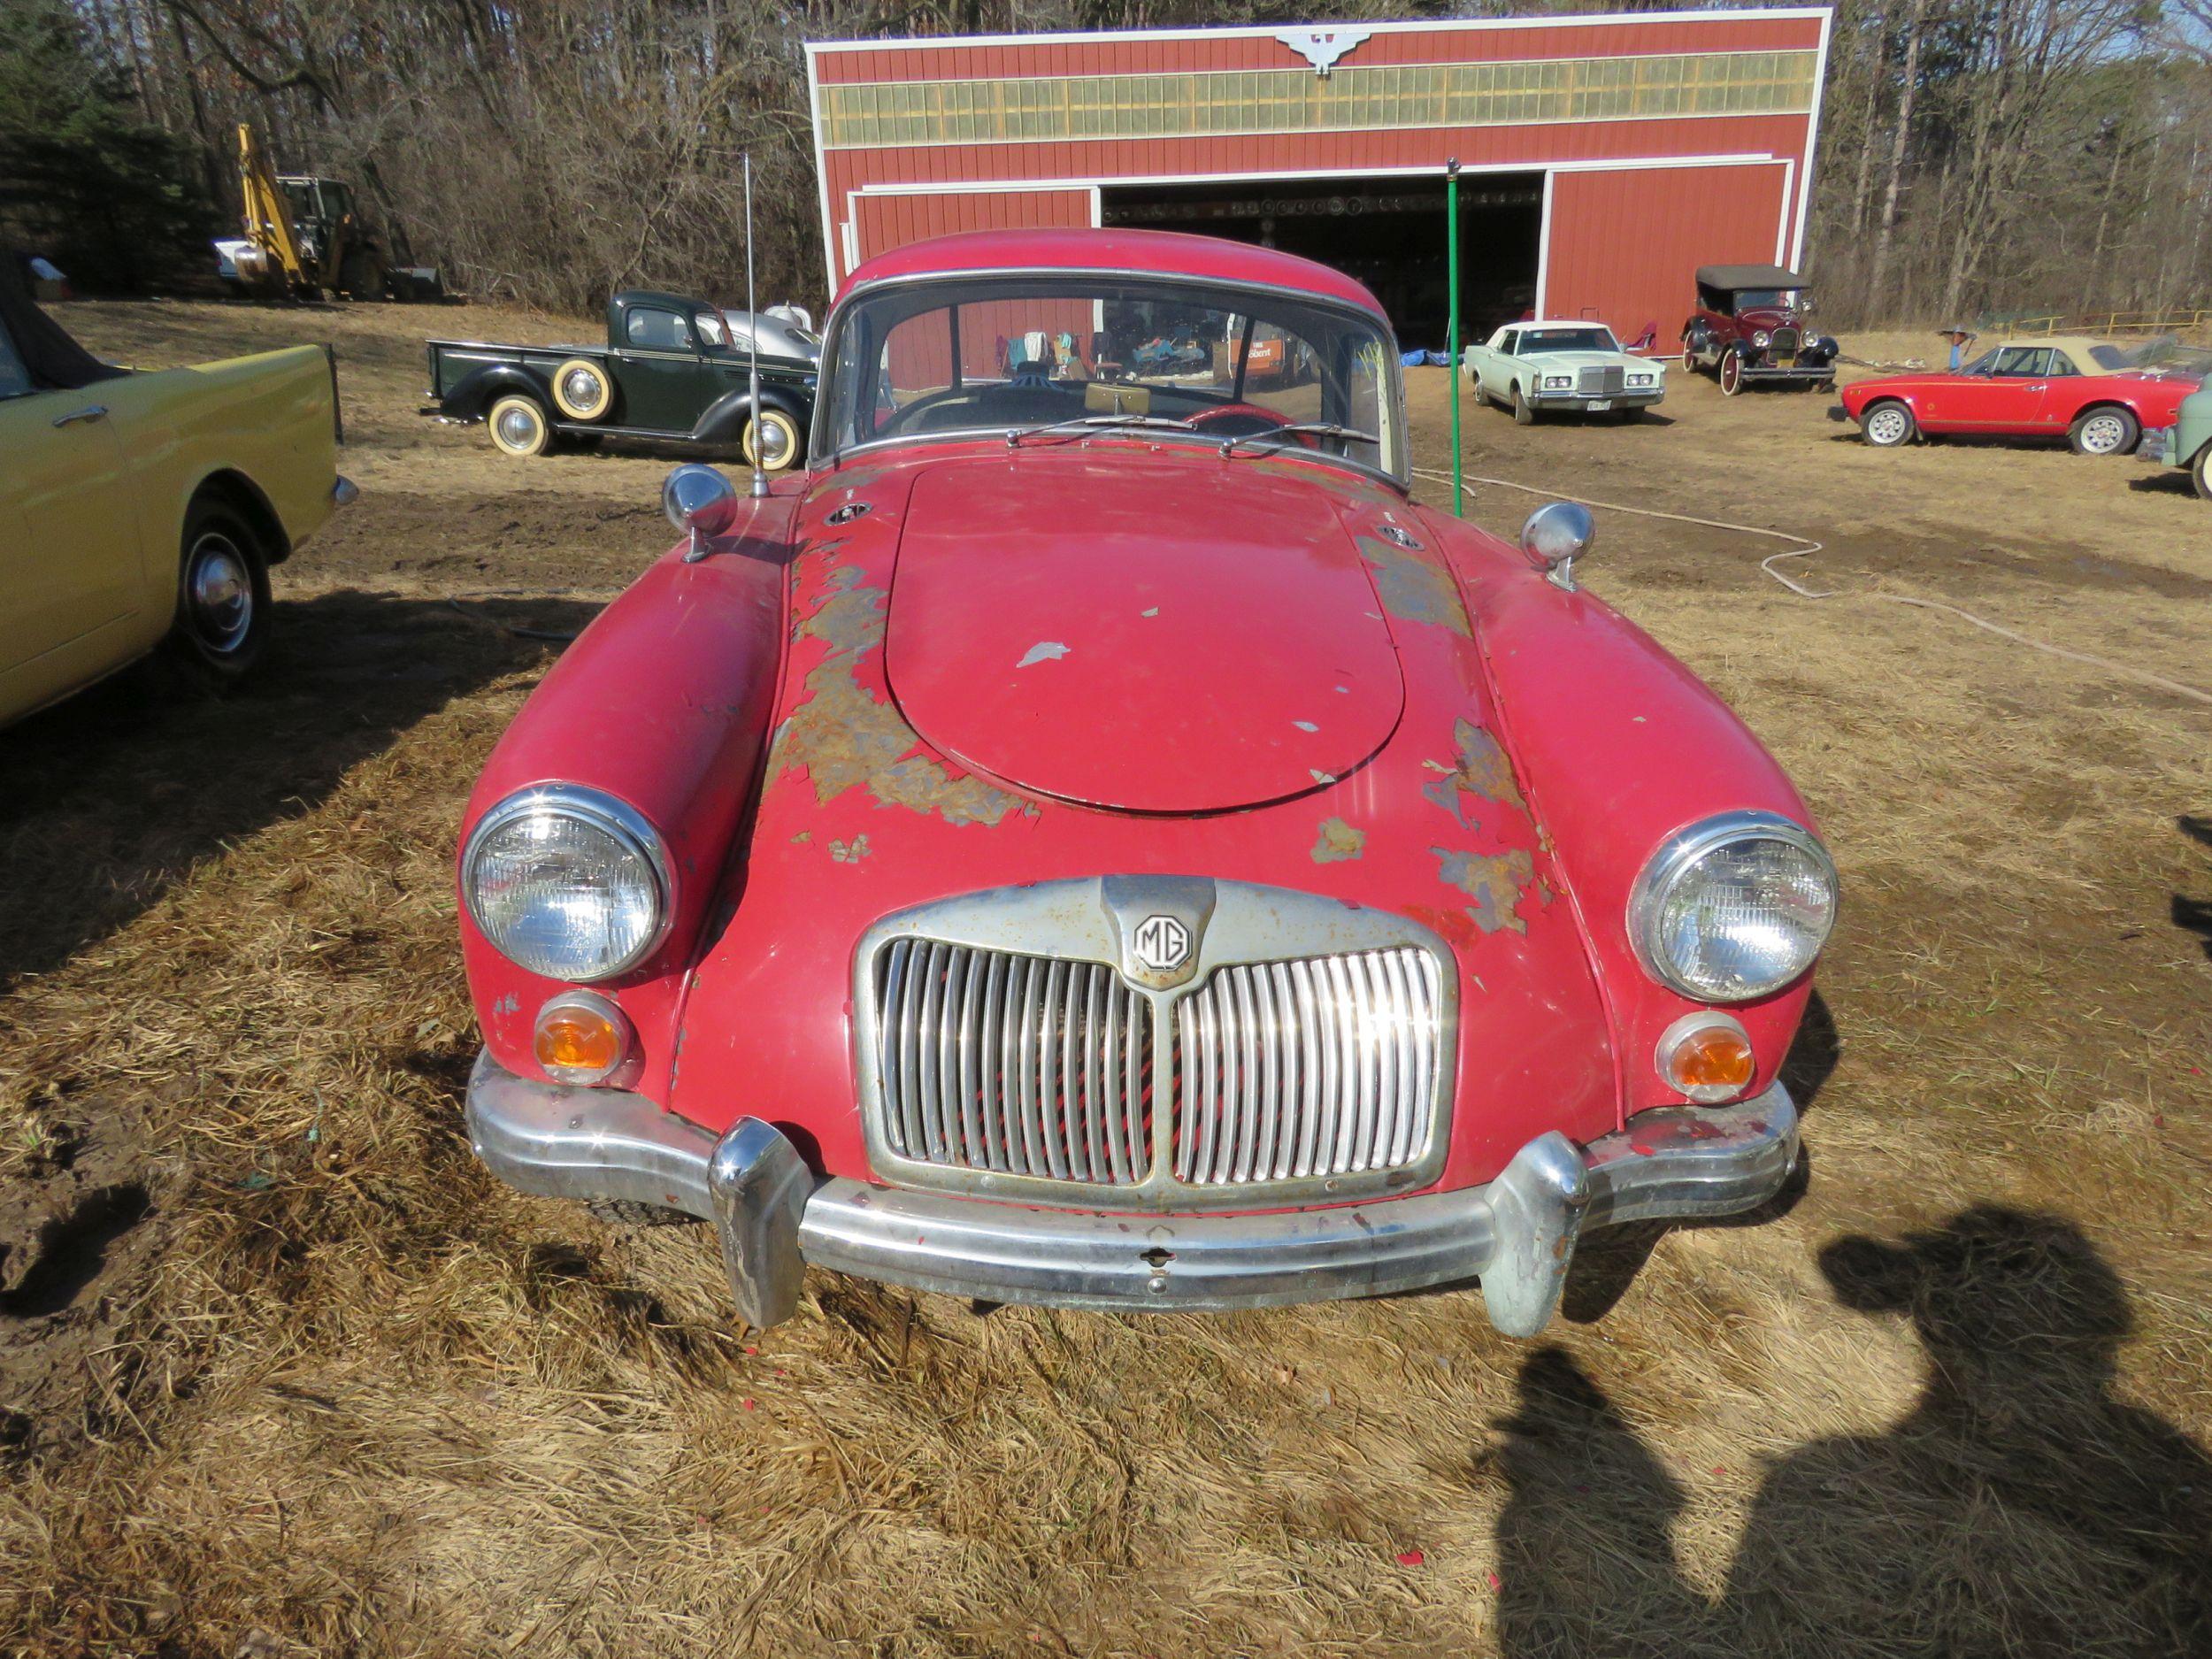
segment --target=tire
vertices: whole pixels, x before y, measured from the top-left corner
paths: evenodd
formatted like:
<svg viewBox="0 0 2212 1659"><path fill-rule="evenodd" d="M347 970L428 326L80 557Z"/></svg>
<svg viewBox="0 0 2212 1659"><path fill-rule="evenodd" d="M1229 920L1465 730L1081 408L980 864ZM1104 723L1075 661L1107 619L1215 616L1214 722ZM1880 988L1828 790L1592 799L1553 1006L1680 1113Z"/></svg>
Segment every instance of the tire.
<svg viewBox="0 0 2212 1659"><path fill-rule="evenodd" d="M1885 399L1870 405L1863 412L1860 422L1863 437L1870 446L1878 448L1901 448L1914 441L1917 434L1917 424L1912 411L1905 403L1893 399Z"/></svg>
<svg viewBox="0 0 2212 1659"><path fill-rule="evenodd" d="M2212 443L2208 443L2200 449L2189 468L2191 478L2197 494L2204 500L2212 501Z"/></svg>
<svg viewBox="0 0 2212 1659"><path fill-rule="evenodd" d="M494 444L503 453L521 459L542 456L551 447L552 429L542 405L534 397L522 394L507 394L495 400L488 414L487 424Z"/></svg>
<svg viewBox="0 0 2212 1659"><path fill-rule="evenodd" d="M246 676L260 656L266 640L270 610L269 552L262 534L242 515L220 501L202 499L188 512L180 542L179 586L174 618L160 650L165 660L188 684L212 693L225 690Z"/></svg>
<svg viewBox="0 0 2212 1659"><path fill-rule="evenodd" d="M742 452L749 465L756 463L755 437L757 428L766 434L765 452L757 462L764 472L775 473L787 470L800 460L804 442L795 420L780 410L765 407L746 424L741 439Z"/></svg>
<svg viewBox="0 0 2212 1659"><path fill-rule="evenodd" d="M613 395L612 380L603 365L580 357L565 361L555 370L551 381L554 400L560 411L577 421L594 421L606 415L611 405Z"/></svg>
<svg viewBox="0 0 2212 1659"><path fill-rule="evenodd" d="M693 1224L697 1218L684 1211L638 1201L607 1199L585 1200L585 1208L595 1218L610 1226L631 1228L655 1227Z"/></svg>
<svg viewBox="0 0 2212 1659"><path fill-rule="evenodd" d="M1682 338L1683 352L1683 365L1686 372L1695 373L1700 372L1700 342L1694 334L1686 334Z"/></svg>
<svg viewBox="0 0 2212 1659"><path fill-rule="evenodd" d="M1533 425L1537 415L1534 409L1525 398L1517 384L1512 388L1510 407L1515 423L1524 426Z"/></svg>
<svg viewBox="0 0 2212 1659"><path fill-rule="evenodd" d="M1738 396L1745 389L1741 354L1732 347L1722 352L1717 367L1717 377L1722 396L1731 397Z"/></svg>
<svg viewBox="0 0 2212 1659"><path fill-rule="evenodd" d="M1468 375L1470 392L1470 396L1478 408L1490 401L1479 372L1471 369Z"/></svg>
<svg viewBox="0 0 2212 1659"><path fill-rule="evenodd" d="M2120 406L2108 404L2092 407L2078 415L2069 428L2068 442L2077 454L2093 456L2125 455L2132 452L2140 438L2140 424L2131 411Z"/></svg>

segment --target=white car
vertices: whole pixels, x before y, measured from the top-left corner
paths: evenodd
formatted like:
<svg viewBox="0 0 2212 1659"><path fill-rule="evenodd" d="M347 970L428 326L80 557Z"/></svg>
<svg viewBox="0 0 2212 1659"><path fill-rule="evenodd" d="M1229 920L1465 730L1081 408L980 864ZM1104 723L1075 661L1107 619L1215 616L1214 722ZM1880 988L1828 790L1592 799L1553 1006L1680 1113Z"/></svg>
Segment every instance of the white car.
<svg viewBox="0 0 2212 1659"><path fill-rule="evenodd" d="M1563 321L1523 321L1499 328L1486 343L1471 346L1464 354L1464 366L1476 397L1511 410L1517 423L1530 425L1540 411L1568 411L1634 419L1638 411L1663 401L1665 373L1660 362L1630 355L1603 323Z"/></svg>

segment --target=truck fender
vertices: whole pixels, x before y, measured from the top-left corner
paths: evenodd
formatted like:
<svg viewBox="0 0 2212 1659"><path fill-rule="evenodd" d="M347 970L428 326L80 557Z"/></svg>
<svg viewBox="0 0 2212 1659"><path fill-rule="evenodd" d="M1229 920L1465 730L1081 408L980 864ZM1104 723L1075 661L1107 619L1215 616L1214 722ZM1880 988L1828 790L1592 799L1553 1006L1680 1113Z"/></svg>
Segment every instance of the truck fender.
<svg viewBox="0 0 2212 1659"><path fill-rule="evenodd" d="M695 425L691 435L693 442L711 444L736 444L741 442L743 430L750 418L752 406L749 389L741 389L726 394L708 407ZM792 419L803 438L812 420L810 401L781 388L763 383L760 402L764 408L779 411Z"/></svg>
<svg viewBox="0 0 2212 1659"><path fill-rule="evenodd" d="M545 408L549 420L558 419L549 382L544 377L523 366L511 364L492 364L472 372L440 399L440 412L449 417L465 419L481 418L496 397L511 392L532 396Z"/></svg>

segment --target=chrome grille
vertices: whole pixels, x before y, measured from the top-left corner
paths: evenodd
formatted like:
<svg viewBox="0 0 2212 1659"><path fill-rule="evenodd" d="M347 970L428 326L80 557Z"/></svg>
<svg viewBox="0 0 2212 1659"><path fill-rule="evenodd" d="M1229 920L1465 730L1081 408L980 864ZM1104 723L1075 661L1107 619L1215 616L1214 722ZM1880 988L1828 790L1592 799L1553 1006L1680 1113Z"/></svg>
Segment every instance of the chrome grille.
<svg viewBox="0 0 2212 1659"><path fill-rule="evenodd" d="M1624 389L1624 371L1620 365L1591 365L1581 367L1578 373L1578 396L1614 396Z"/></svg>
<svg viewBox="0 0 2212 1659"><path fill-rule="evenodd" d="M1177 1005L1172 1167L1177 1181L1195 1187L1260 1183L1393 1168L1416 1161L1429 1149L1434 1133L1441 1006L1435 960L1425 950L1407 947L1223 968Z"/></svg>
<svg viewBox="0 0 2212 1659"><path fill-rule="evenodd" d="M897 938L877 954L877 1054L885 1136L897 1156L927 1164L1110 1186L1141 1183L1151 1174L1151 1006L1105 964L984 949L920 938Z"/></svg>
<svg viewBox="0 0 2212 1659"><path fill-rule="evenodd" d="M1772 351L1778 356L1793 356L1801 349L1802 339L1801 331L1793 327L1779 327L1771 332L1770 342Z"/></svg>

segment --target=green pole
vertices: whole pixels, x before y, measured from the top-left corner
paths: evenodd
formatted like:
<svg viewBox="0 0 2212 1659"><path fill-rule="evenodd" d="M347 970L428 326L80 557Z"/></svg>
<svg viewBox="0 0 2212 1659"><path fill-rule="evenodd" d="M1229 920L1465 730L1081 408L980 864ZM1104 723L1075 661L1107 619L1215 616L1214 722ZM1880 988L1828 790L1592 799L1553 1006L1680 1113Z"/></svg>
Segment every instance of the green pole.
<svg viewBox="0 0 2212 1659"><path fill-rule="evenodd" d="M1459 244L1457 212L1457 184L1460 165L1455 157L1448 160L1447 180L1448 283L1448 372L1450 378L1450 442L1453 453L1454 515L1464 517L1463 462L1461 436L1460 312Z"/></svg>

